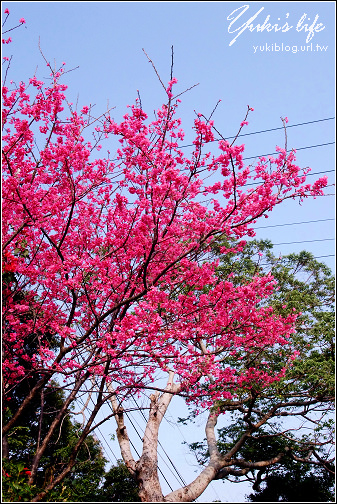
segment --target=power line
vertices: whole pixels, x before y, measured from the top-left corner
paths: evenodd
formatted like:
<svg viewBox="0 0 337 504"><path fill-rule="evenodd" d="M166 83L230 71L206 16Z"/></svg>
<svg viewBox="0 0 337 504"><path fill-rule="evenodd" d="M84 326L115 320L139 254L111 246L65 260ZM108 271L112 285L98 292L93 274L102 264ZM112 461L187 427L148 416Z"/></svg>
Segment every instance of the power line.
<svg viewBox="0 0 337 504"><path fill-rule="evenodd" d="M305 122L286 126L287 129L293 127L301 126L316 123L326 121L333 120L336 118L334 117L329 117L331 118L326 118L310 121ZM238 138L240 137L247 136L264 133L278 130L282 130L285 128L282 126L274 128L247 133L240 134ZM194 144L188 144L180 147L181 148L190 147L194 147ZM235 136L225 137L224 138L228 139L228 140L236 138L236 134ZM210 142L209 143L221 141L220 137L219 139L215 139Z"/></svg>
<svg viewBox="0 0 337 504"><path fill-rule="evenodd" d="M288 242L284 242L272 244L275 246L282 245L286 245L302 243L323 242L321 241L333 241L336 239L334 238L327 238L323 239L319 239L307 240Z"/></svg>
<svg viewBox="0 0 337 504"><path fill-rule="evenodd" d="M292 125L287 125L286 129L293 127L316 123L335 119L335 117L320 119ZM284 129L283 125L282 127L272 128L265 130L258 131L249 133L241 134L237 137L240 138L246 136L274 131ZM304 150L307 149L320 147L324 146L333 145L336 143L334 142L328 142L326 143L309 146L300 147L296 148L296 151ZM275 153L265 154L243 158L243 160L254 159L260 157L280 154L277 152L273 152ZM188 144L179 146L180 149L190 147L195 147L195 144ZM207 143L219 142L222 139L215 139ZM236 138L236 136L226 137L227 141L228 140ZM113 162L119 160L116 158L111 160Z"/></svg>
<svg viewBox="0 0 337 504"><path fill-rule="evenodd" d="M95 431L96 429L100 434L109 448L111 452L114 456L116 460L117 462L118 460L116 456L107 442L106 439L101 431L98 427L95 427ZM170 484L167 480L163 472L158 465L158 470L167 484L171 491L173 491L173 489ZM143 440L133 423L127 412L124 412L134 429L140 439ZM139 458L140 458L140 455L137 449L130 438L129 437L129 441L132 447ZM114 414L113 409L110 403L108 401L108 406L112 412ZM91 409L87 406L89 413L91 413ZM82 403L84 406L84 402L79 397L79 399ZM93 404L95 404L94 403L91 397L90 399ZM112 463L111 458L110 461Z"/></svg>
<svg viewBox="0 0 337 504"><path fill-rule="evenodd" d="M335 142L329 142L321 144L320 144L302 147L297 148L294 150L298 151L307 149L320 147L324 146L331 145L335 144ZM266 156L278 155L280 153L278 152L273 152L275 153L271 153L259 155L248 157L243 158L241 159L245 160L253 159Z"/></svg>
<svg viewBox="0 0 337 504"><path fill-rule="evenodd" d="M126 411L125 410L125 414L130 422L141 441L142 441L142 438L138 431L134 425L130 417ZM159 466L158 465L158 470L167 484L169 488L173 491L173 489L170 484L167 480L163 472ZM129 441L132 447L139 458L140 458L140 455L137 449L130 438L129 437ZM107 404L111 411L114 413L113 409L110 403L108 402ZM106 443L107 443L103 435L102 435ZM90 398L93 403L94 405L92 398ZM97 431L98 429L100 433L100 431L97 426ZM109 445L108 445L111 451L112 451ZM114 455L116 459L117 460L116 456ZM90 411L88 407L89 413Z"/></svg>
<svg viewBox="0 0 337 504"><path fill-rule="evenodd" d="M178 429L183 440L185 445L189 446L188 442L187 441L184 436L184 435L181 430L178 423L174 420L173 416L170 413L170 416L175 424L175 427L178 428ZM212 489L216 496L219 502L220 502L220 498L216 490L213 485L214 481L215 480L212 480L209 485ZM198 464L198 467L200 467L200 463L197 456L195 451L193 451L193 455L194 455ZM170 424L169 420L168 420L165 415L164 418L168 424ZM191 448L189 447L189 451L192 452Z"/></svg>
<svg viewBox="0 0 337 504"><path fill-rule="evenodd" d="M182 483L185 487L186 486L186 482L185 481L182 477L171 459L162 445L159 439L158 438L158 443L161 448L170 462L175 471L179 477L180 478L180 482L178 483ZM133 400L135 404L139 410L145 422L147 422L146 418L143 411L139 408L137 403L134 397L132 397Z"/></svg>
<svg viewBox="0 0 337 504"><path fill-rule="evenodd" d="M108 447L113 455L117 463L118 461L118 459L115 454L112 450L109 443L107 441L105 437L99 427L96 427L95 431L96 430L97 430L102 438L104 439L105 443ZM110 461L112 464L111 458Z"/></svg>
<svg viewBox="0 0 337 504"><path fill-rule="evenodd" d="M327 255L315 256L312 258L315 260L322 258L333 257L335 257L335 254L331 254ZM271 263L262 263L259 265L264 266L271 266Z"/></svg>
<svg viewBox="0 0 337 504"><path fill-rule="evenodd" d="M105 443L108 447L112 454L118 463L118 459L115 454L112 450L110 445L107 441L105 437L101 431L99 427L95 427L95 430L97 430L102 438L104 439ZM82 399L81 398L77 398L78 402L79 400L83 405L84 407L84 403ZM86 409L90 412L88 413L92 413L92 410L87 406ZM110 462L112 463L112 460L108 456ZM91 400L93 403L92 399ZM106 454L108 457L107 453Z"/></svg>
<svg viewBox="0 0 337 504"><path fill-rule="evenodd" d="M158 438L158 444L162 449L164 453L167 457L173 466L177 473L180 478L180 482L179 480L167 463L164 459L158 451L158 455L162 460L175 478L178 482L180 485L182 481L183 481L181 476L175 467L173 463L168 455L162 446L159 440ZM138 412L141 413L145 421L146 424L147 422L146 418L142 411L138 406L134 398L132 397L131 397L133 400L138 409ZM137 423L138 427L141 428L139 424L135 418L134 419L135 423ZM173 491L172 487L171 487L167 481L166 481L169 486L172 492ZM134 426L129 417L128 417L134 428L136 430L135 426ZM185 486L186 484L187 483L183 482Z"/></svg>
<svg viewBox="0 0 337 504"><path fill-rule="evenodd" d="M313 258L315 259L330 257L335 257L335 254L328 254L330 255L327 255L317 256Z"/></svg>
<svg viewBox="0 0 337 504"><path fill-rule="evenodd" d="M127 412L125 412L125 413L127 417L134 429L141 441L143 441L141 436L135 426ZM172 487L166 478L163 472L158 465L158 470L167 484L171 491L173 491L173 489ZM131 442L130 438L129 440L130 442L134 448L136 452L138 457L140 457L139 453L138 452L135 448ZM109 406L111 407L110 404Z"/></svg>
<svg viewBox="0 0 337 504"><path fill-rule="evenodd" d="M309 177L307 176L312 176L322 174L334 172L336 171L332 169L333 170L328 170L317 172L309 173L305 176Z"/></svg>
<svg viewBox="0 0 337 504"><path fill-rule="evenodd" d="M310 124L321 122L335 119L335 117L330 117L332 118L326 118L310 121L286 126L286 129L293 127L301 126L305 125ZM279 130L283 130L284 128L283 126L279 126L281 127L272 128L255 132L240 134L240 138L242 136L248 136L256 134L264 133ZM227 137L230 139L235 138L235 136L231 136L233 137Z"/></svg>
<svg viewBox="0 0 337 504"><path fill-rule="evenodd" d="M334 172L336 171L333 169L330 170L326 170L318 172L308 173L306 176L306 177L320 175L320 174L324 174ZM244 187L257 185L261 185L261 181L259 182L253 182L245 184L245 186ZM247 157L246 159L248 159Z"/></svg>
<svg viewBox="0 0 337 504"><path fill-rule="evenodd" d="M320 219L307 221L288 223L280 224L264 226L255 227L254 229L263 229L276 227L280 227L294 225L298 225L312 223L321 222L332 221L336 220L333 218L328 218L324 219Z"/></svg>

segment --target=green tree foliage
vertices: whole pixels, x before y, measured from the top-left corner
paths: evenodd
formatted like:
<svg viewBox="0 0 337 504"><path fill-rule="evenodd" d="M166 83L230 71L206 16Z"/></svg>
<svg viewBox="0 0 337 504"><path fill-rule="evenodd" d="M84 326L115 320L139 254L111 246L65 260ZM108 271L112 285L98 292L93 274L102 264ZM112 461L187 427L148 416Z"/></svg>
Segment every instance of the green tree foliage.
<svg viewBox="0 0 337 504"><path fill-rule="evenodd" d="M319 467L313 472L312 468L307 464L293 463L289 458L289 463L285 463L279 468L274 470L269 474L264 477L263 488L259 487L255 492L248 495L249 502L334 502L335 497L334 492L334 478L333 474Z"/></svg>
<svg viewBox="0 0 337 504"><path fill-rule="evenodd" d="M321 392L327 395L334 396L334 328L335 321L334 302L334 291L335 279L330 270L326 265L314 259L311 253L304 251L297 254L290 254L282 258L276 257L272 252L272 245L269 240L263 241L253 241L246 245L242 252L240 260L233 261L230 256L221 257L221 261L218 270L220 276L227 276L231 271L236 273L233 278L238 284L243 283L257 273L271 272L277 283L277 287L272 298L267 300L281 315L286 315L293 311L300 313L296 326L296 332L292 337L294 351L300 352L300 357L296 359L287 374L287 378L282 382L281 387L287 382L287 392L292 388L317 396ZM268 357L264 351L261 351L261 359L271 358L274 367L278 360L278 356L274 353ZM214 250L216 255L220 255L219 248ZM281 350L279 357L283 355ZM244 365L248 364L245 360Z"/></svg>
<svg viewBox="0 0 337 504"><path fill-rule="evenodd" d="M234 280L242 284L256 274L272 273L278 286L269 302L280 313L285 315L294 310L299 314L296 324L296 331L292 338L294 357L288 364L284 377L264 390L258 384L249 391L236 391L235 399L219 402L214 406L226 414L226 426L218 429L218 450L226 456L235 457L233 465L220 471L216 479L230 479L234 481L250 481L256 493L250 496L254 501L307 500L303 496L311 484L315 502L331 499L333 479L333 456L332 445L333 441L334 361L334 277L326 265L315 260L311 254L305 251L279 258L273 254L271 241L252 241L244 247L239 261L228 254L224 257L220 254L221 242L214 250L214 254L220 258L218 276L228 276L231 272L235 272ZM280 348L272 353L262 348L251 356L246 353L232 358L242 358L242 366L247 368L258 359L266 366L282 369L286 349ZM210 456L205 442L196 442L189 446L197 452L201 464L205 464ZM228 357L224 362L225 366L232 363ZM192 410L189 420L194 416ZM179 419L186 423L187 419Z"/></svg>
<svg viewBox="0 0 337 504"><path fill-rule="evenodd" d="M39 441L53 420L55 414L62 405L64 396L63 392L55 383L53 388L41 398L40 404L35 404L35 410L31 409L27 410L26 416L22 417L21 424L13 427L7 438L8 448L8 455L3 464L4 471L3 500L16 501L20 495L25 500L30 500L28 490L31 488L33 495L42 489L63 470L81 433L81 426L78 422L72 423L69 414L64 417L61 427L52 437L40 462L36 483L33 488L26 486L29 473L21 469L29 467L34 456ZM101 445L94 437L89 435L79 452L73 472L58 485L47 496L47 501L95 501L98 489L103 479L106 461L103 455ZM13 480L18 480L17 484L13 486ZM18 393L14 399L18 401Z"/></svg>
<svg viewBox="0 0 337 504"><path fill-rule="evenodd" d="M120 459L115 467L114 465L105 475L105 479L102 488L96 498L96 501L105 502L141 502L138 492L138 487L135 481L131 476L129 471L123 462Z"/></svg>
<svg viewBox="0 0 337 504"><path fill-rule="evenodd" d="M36 396L18 424L13 426L7 436L3 438L3 456L2 473L3 477L2 494L3 501L29 501L63 470L67 463L82 431L81 423L72 421L73 412L67 409L60 427L53 435L49 442L39 465L36 482L32 487L28 485L29 468L37 448L45 437L53 420L64 403L65 393L57 382L53 381L48 389L42 389L40 397ZM120 462L105 473L106 458L104 458L102 448L95 436L89 435L79 451L74 469L70 475L45 496L48 502L60 501L95 502L117 502L140 501L136 485L125 465ZM3 404L3 419L5 423L20 406L22 402L42 376L32 369L31 358L37 351L41 339L48 339L52 349L57 343L51 331L47 329L44 334L35 333L27 334L24 347L16 357L17 365L26 371L23 378L12 387L11 394ZM28 291L17 290L16 272L5 272L2 278L4 291L13 298L15 303L34 303ZM23 316L21 320L34 317L33 309ZM5 295L2 302L6 303Z"/></svg>
<svg viewBox="0 0 337 504"><path fill-rule="evenodd" d="M49 441L39 465L35 487L29 487L27 483L30 466L37 449L46 435L52 422L64 403L65 393L54 380L48 388L42 390L40 396L35 396L19 423L14 425L3 441L3 499L11 501L19 499L27 500L39 490L43 488L60 473L67 463L74 447L81 433L81 424L71 422L71 411L67 410L64 415L59 429L55 431ZM48 501L60 500L65 501L69 499L76 501L95 500L97 488L102 479L106 461L103 456L100 444L93 436L88 436L79 453L73 473L68 477L47 496ZM57 344L52 332L47 327L44 334L32 332L26 335L24 346L16 356L16 365L25 371L23 377L12 386L10 394L3 403L3 421L6 422L12 415L12 411L16 411L41 377L40 373L32 368L32 357L36 352L42 340L48 339L51 348ZM17 290L16 272L6 272L3 276L3 290L7 295L2 299L6 310L6 298L11 295L15 303L28 303L33 308L22 316L22 320L35 317L34 308L36 301L28 291ZM13 344L12 352L16 351Z"/></svg>

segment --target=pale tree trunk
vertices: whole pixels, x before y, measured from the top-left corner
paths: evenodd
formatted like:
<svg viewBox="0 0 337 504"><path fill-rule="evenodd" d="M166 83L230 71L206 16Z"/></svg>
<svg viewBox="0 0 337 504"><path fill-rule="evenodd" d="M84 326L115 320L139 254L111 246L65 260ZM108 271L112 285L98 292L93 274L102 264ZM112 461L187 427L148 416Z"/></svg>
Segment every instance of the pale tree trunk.
<svg viewBox="0 0 337 504"><path fill-rule="evenodd" d="M217 414L211 412L208 418L205 430L209 453L210 455L210 461L206 468L200 473L196 479L189 484L165 496L164 500L167 502L191 502L198 498L215 478L219 471L226 463L224 457L218 451L215 433L215 427L217 423Z"/></svg>
<svg viewBox="0 0 337 504"><path fill-rule="evenodd" d="M118 426L117 431L117 436L120 446L123 459L130 472L139 486L139 496L143 502L162 502L165 500L162 492L158 474L158 457L157 452L159 427L174 394L179 391L179 386L173 382L174 373L169 371L169 377L165 391L161 395L159 391L150 396L151 403L149 417L144 434L143 443L143 450L140 459L136 462L133 457L131 452L129 439L124 421L123 409L119 407L115 396L112 396L111 400ZM109 392L113 392L110 386L108 388Z"/></svg>
<svg viewBox="0 0 337 504"><path fill-rule="evenodd" d="M208 419L205 430L210 460L208 464L205 468L194 481L184 487L172 492L164 497L164 502L191 502L199 497L213 480L222 479L230 475L239 476L243 476L253 469L262 469L271 466L280 462L287 452L289 452L289 448L286 447L284 451L279 453L273 458L256 462L249 462L243 459L238 459L234 458L236 454L258 425L252 426L242 435L231 449L225 454L221 454L218 449L215 433L215 428L217 423L218 413L211 410ZM240 467L240 469L232 469L233 464ZM263 421L265 422L268 415L266 415Z"/></svg>
<svg viewBox="0 0 337 504"><path fill-rule="evenodd" d="M163 495L158 475L158 459L157 452L159 427L174 394L179 392L180 387L173 382L174 373L170 371L167 385L163 393L156 392L150 396L151 403L149 417L146 427L143 440L143 450L140 458L136 463L131 452L130 443L124 421L123 408L119 407L111 386L108 384L108 390L112 395L111 400L117 424L117 436L124 462L139 486L139 496L143 502L190 502L199 497L222 468L227 464L217 448L215 433L215 428L217 421L217 414L210 413L206 427L206 434L210 455L210 462L197 478L189 484L165 496Z"/></svg>
<svg viewBox="0 0 337 504"><path fill-rule="evenodd" d="M149 417L146 427L143 440L143 448L142 455L136 465L137 477L139 485L139 495L142 501L147 502L161 502L164 500L158 475L158 458L157 454L158 434L161 417L159 398L159 392L150 396L151 403Z"/></svg>
<svg viewBox="0 0 337 504"><path fill-rule="evenodd" d="M168 382L164 392L150 395L151 400L149 418L146 427L143 440L143 450L140 458L136 463L131 452L130 443L124 421L123 407L118 406L117 399L111 386L108 384L108 389L111 394L111 401L117 424L117 436L124 462L137 483L139 487L139 496L143 502L192 502L199 497L213 480L225 478L230 475L243 476L253 469L260 469L271 466L281 461L288 449L268 460L256 462L249 462L243 459L236 459L235 455L259 425L252 426L240 437L232 448L226 454L222 454L218 451L215 429L219 413L215 409L210 411L205 430L210 460L208 464L196 478L189 484L164 496L162 492L158 474L158 462L157 451L159 427L173 396L179 392L180 387L173 382L174 373L170 371ZM260 423L265 422L270 416L266 415ZM233 470L232 465L240 467Z"/></svg>

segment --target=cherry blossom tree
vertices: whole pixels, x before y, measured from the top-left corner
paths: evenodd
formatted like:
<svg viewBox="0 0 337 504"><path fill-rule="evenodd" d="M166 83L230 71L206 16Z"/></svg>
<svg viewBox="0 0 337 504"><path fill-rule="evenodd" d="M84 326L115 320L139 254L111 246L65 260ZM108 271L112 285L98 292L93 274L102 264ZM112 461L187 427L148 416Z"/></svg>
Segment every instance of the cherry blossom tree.
<svg viewBox="0 0 337 504"><path fill-rule="evenodd" d="M249 281L236 285L232 274L222 279L216 274L219 260L210 253L215 242L225 237L229 244L221 248L221 254L239 253L245 245L245 236L254 236L254 223L287 199L321 196L328 179L324 177L311 184L305 182L309 169L300 169L295 163L295 152L279 147L277 157L258 160L253 168L243 164L244 146L236 143L251 110L250 106L234 141L230 143L217 130L212 118L197 114L193 124L194 138L192 151L186 155L181 146L185 135L177 112L182 91L175 91L177 80L172 74L167 86L162 83L164 102L151 121L137 99L119 123L114 120L109 110L98 117L86 105L80 112L67 103L66 86L62 81L65 65L54 69L46 59L50 72L50 82L46 84L34 76L26 83L3 85L3 270L5 277L3 301L3 384L4 406L22 377L33 376L30 392L2 427L5 440L37 395L47 393L54 377L63 382L66 397L44 436L39 436L30 469L29 484L34 485L40 461L55 432L61 429L65 414L80 397L90 398L94 403L66 466L34 497L33 502L39 501L70 473L76 462L76 457L87 436L103 421L116 421L118 438L124 462L139 485L139 496L144 501L190 501L196 498L229 462L218 455L214 430L218 415L217 402L231 400L237 391L258 385L266 389L282 378L296 357L292 342L297 314L280 315L267 301L276 284L271 274L256 273ZM157 443L160 424L171 401L178 394L199 409L208 408L211 412L206 429L209 442L210 462L196 480L186 487L164 496L159 482L157 466ZM144 434L143 451L138 462L133 457L124 420L129 398L148 392L148 423ZM240 367L240 359L266 348L276 352L287 347L282 365L276 368L253 360L248 368ZM114 159L99 152L104 145L113 146L119 142ZM111 404L113 412L102 420L97 420L98 413L106 402ZM37 351L31 356L26 352L27 340L33 341ZM233 364L223 367L224 359L229 356Z"/></svg>

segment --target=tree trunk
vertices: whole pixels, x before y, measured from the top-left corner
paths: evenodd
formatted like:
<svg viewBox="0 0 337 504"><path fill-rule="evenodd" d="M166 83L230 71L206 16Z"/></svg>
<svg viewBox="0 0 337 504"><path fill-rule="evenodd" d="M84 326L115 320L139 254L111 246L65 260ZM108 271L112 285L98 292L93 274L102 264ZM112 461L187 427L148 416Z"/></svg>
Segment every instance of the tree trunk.
<svg viewBox="0 0 337 504"><path fill-rule="evenodd" d="M158 457L157 453L158 433L161 420L163 416L163 411L160 411L160 406L164 403L160 400L166 395L164 393L160 399L158 391L157 393L150 396L151 402L149 417L144 435L143 444L143 453L136 466L137 479L139 486L139 496L143 502L163 502L164 498L162 493L158 475ZM166 412L168 404L164 408Z"/></svg>
<svg viewBox="0 0 337 504"><path fill-rule="evenodd" d="M152 457L143 455L137 464L137 482L139 486L139 496L142 502L163 502L164 498L158 476L157 457L154 461Z"/></svg>
<svg viewBox="0 0 337 504"><path fill-rule="evenodd" d="M4 458L8 459L9 457L9 446L7 438L8 437L4 435L2 438L2 458Z"/></svg>
<svg viewBox="0 0 337 504"><path fill-rule="evenodd" d="M131 453L129 440L124 422L123 409L117 405L116 397L112 395L111 400L115 414L116 421L118 426L117 431L117 436L120 446L123 459L130 472L139 486L139 496L143 502L164 502L165 500L162 492L158 474L158 457L157 452L159 427L174 394L179 391L179 385L173 383L174 373L170 371L167 385L163 393L156 392L150 396L150 409L149 418L145 429L143 441L143 450L140 458L136 463ZM108 390L113 393L111 386L108 385Z"/></svg>

